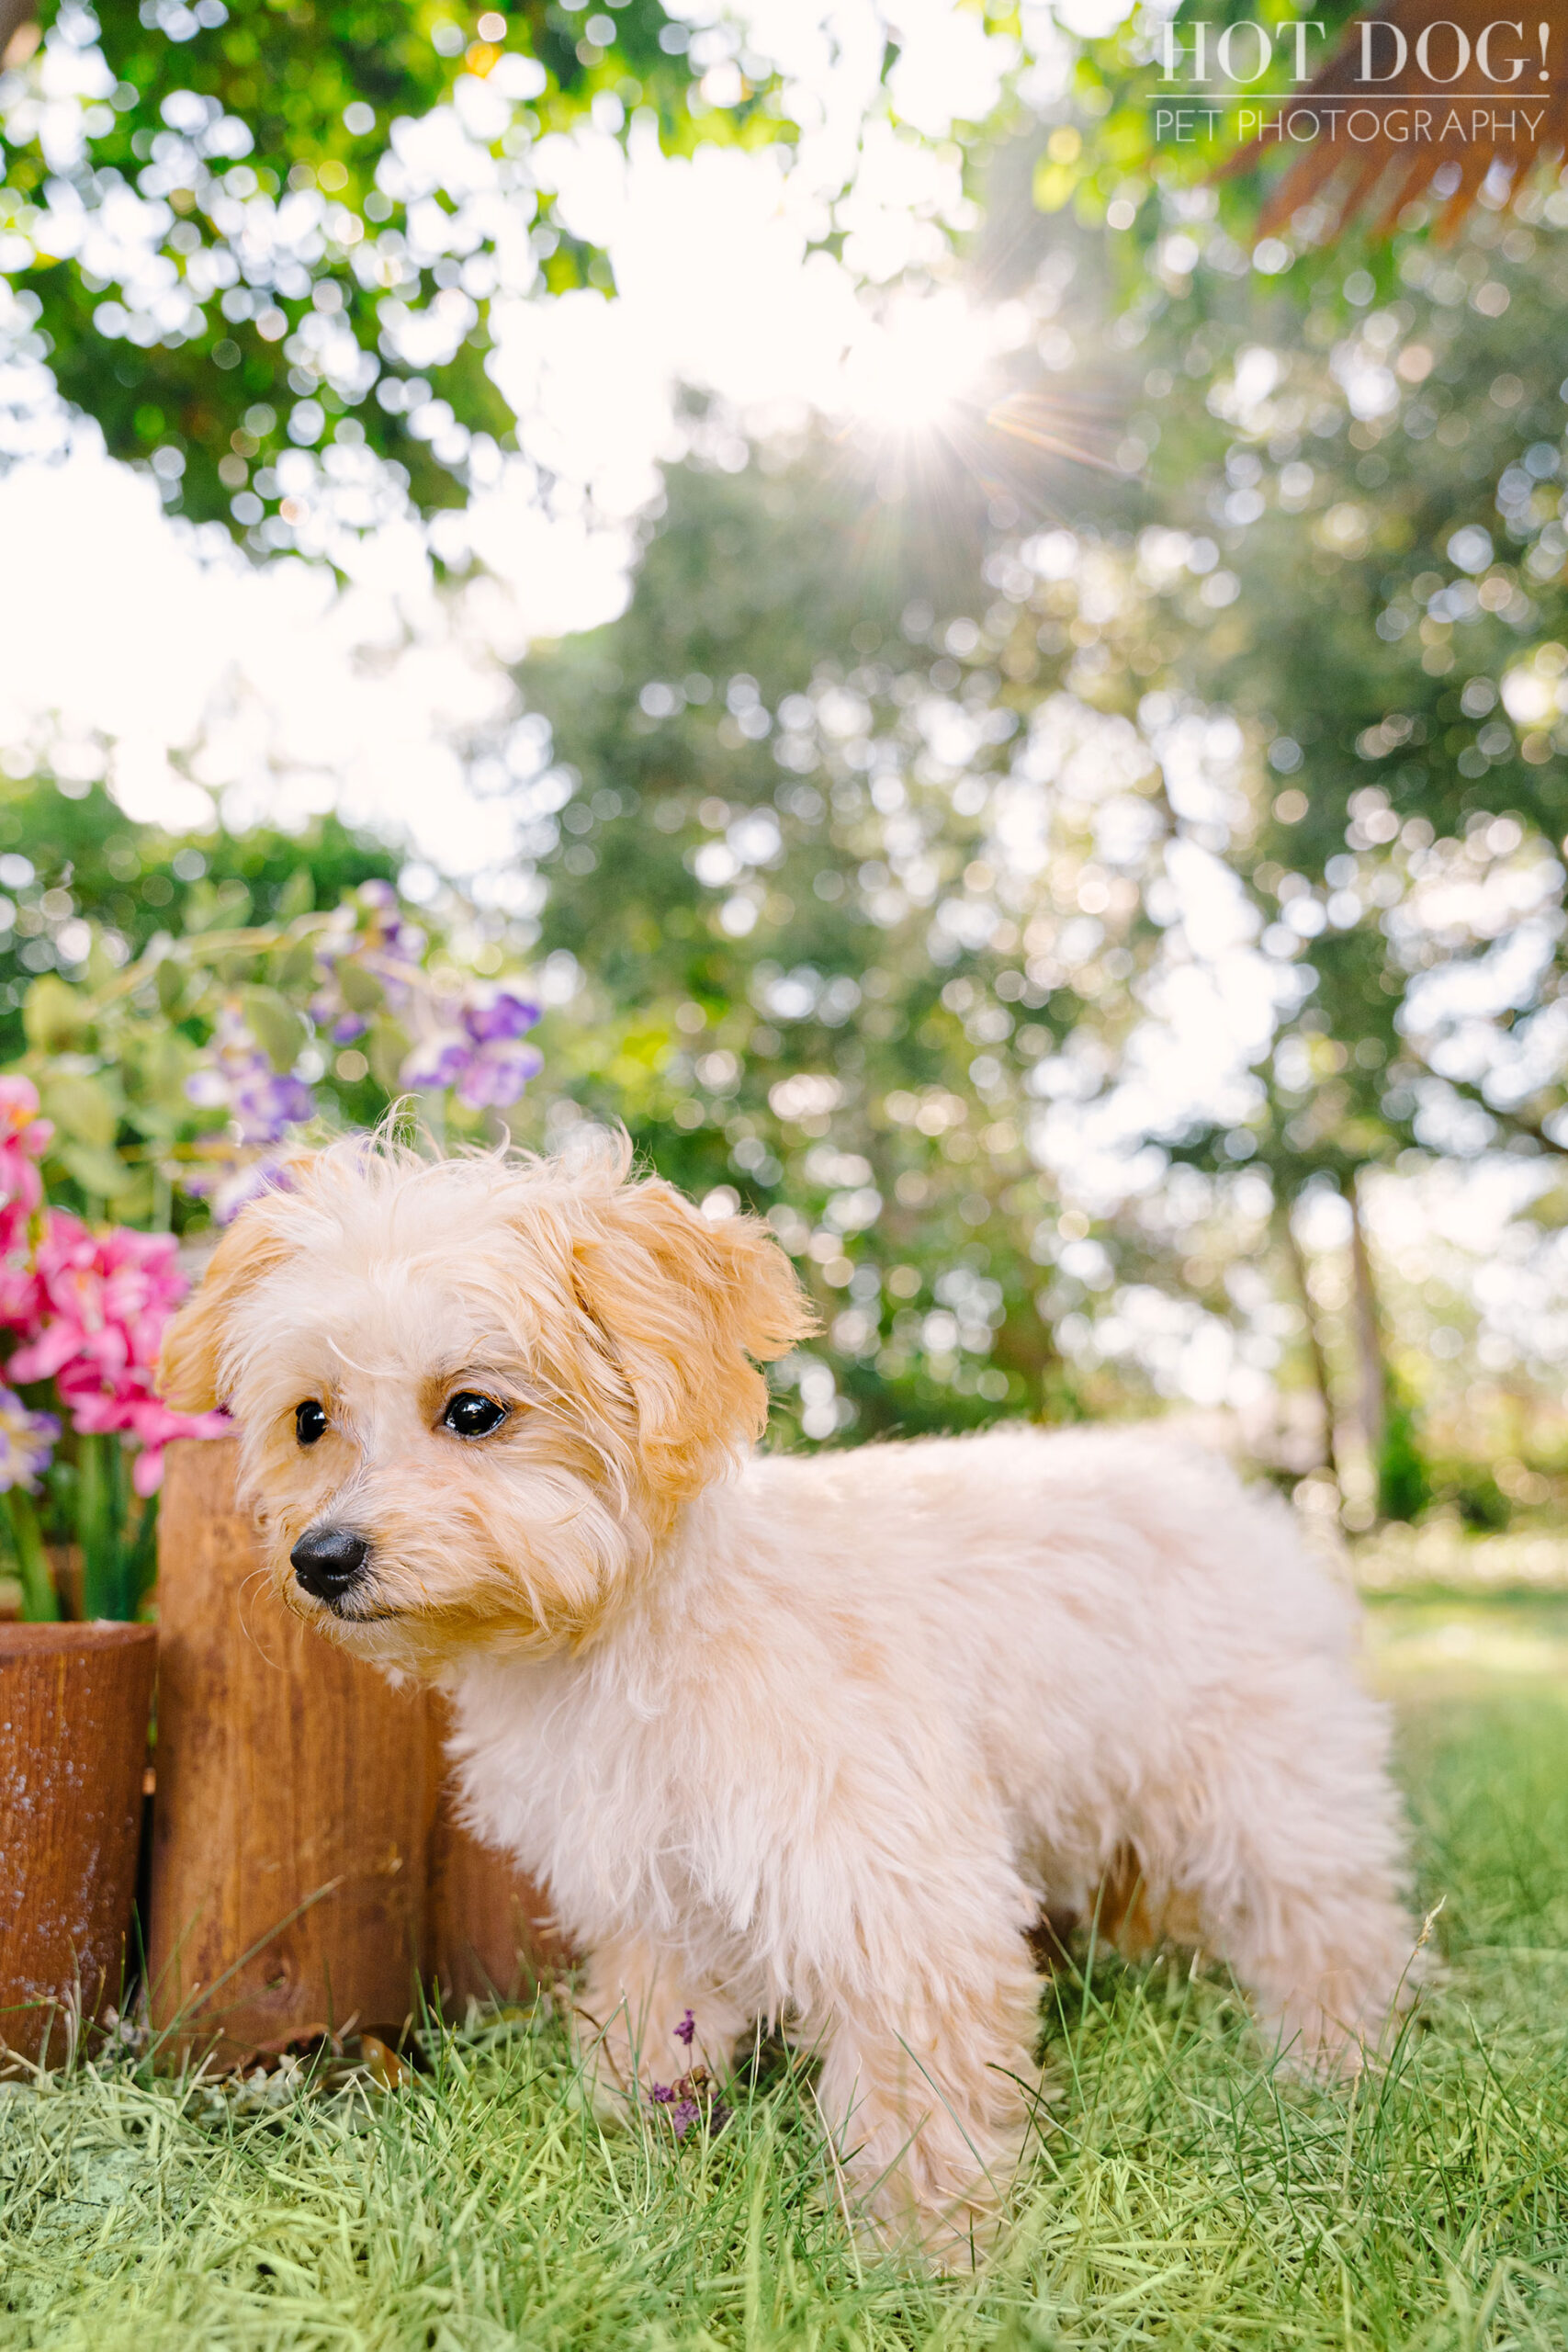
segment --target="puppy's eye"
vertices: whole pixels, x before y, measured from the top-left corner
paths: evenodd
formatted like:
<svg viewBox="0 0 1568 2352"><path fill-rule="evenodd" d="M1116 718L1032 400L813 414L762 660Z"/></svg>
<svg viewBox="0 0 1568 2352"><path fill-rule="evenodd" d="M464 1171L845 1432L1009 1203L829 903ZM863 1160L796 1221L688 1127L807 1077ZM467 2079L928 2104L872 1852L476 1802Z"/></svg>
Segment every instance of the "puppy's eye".
<svg viewBox="0 0 1568 2352"><path fill-rule="evenodd" d="M324 1434L329 1425L325 1411L318 1400L311 1398L301 1402L296 1407L295 1419L298 1442L303 1446L312 1446Z"/></svg>
<svg viewBox="0 0 1568 2352"><path fill-rule="evenodd" d="M450 1400L442 1418L441 1426L465 1439L483 1438L496 1430L507 1418L507 1408L492 1398L478 1392L460 1392Z"/></svg>

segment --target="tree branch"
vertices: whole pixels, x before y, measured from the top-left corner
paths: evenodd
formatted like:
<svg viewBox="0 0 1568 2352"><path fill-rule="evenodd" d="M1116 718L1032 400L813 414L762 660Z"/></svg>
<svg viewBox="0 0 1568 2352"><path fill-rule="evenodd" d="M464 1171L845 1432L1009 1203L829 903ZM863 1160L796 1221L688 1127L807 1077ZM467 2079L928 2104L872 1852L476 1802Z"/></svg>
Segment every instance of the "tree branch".
<svg viewBox="0 0 1568 2352"><path fill-rule="evenodd" d="M1451 1077L1437 1071L1422 1058L1421 1066L1426 1074L1434 1077L1462 1099L1475 1104L1506 1130L1532 1138L1544 1150L1555 1156L1568 1158L1568 1145L1552 1137L1541 1122L1522 1110L1502 1108L1491 1101L1475 1082ZM1407 1051L1416 1052L1407 1039L1404 1042Z"/></svg>
<svg viewBox="0 0 1568 2352"><path fill-rule="evenodd" d="M18 34L32 23L36 14L36 0L0 0L0 67L23 61L19 58L14 60L8 55L13 43Z"/></svg>

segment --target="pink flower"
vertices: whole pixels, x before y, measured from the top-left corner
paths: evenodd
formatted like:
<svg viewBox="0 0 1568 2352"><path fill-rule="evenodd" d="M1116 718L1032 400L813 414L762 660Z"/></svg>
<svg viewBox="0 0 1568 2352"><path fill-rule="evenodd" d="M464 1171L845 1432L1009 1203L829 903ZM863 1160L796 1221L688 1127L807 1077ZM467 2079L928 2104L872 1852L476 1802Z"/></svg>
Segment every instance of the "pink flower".
<svg viewBox="0 0 1568 2352"><path fill-rule="evenodd" d="M233 1424L222 1410L195 1415L175 1412L152 1394L124 1386L114 1392L73 1378L69 1367L56 1381L62 1402L71 1409L73 1426L80 1435L117 1432L130 1435L141 1446L132 1469L132 1484L143 1498L156 1491L162 1482L164 1445L175 1439L222 1437L232 1433Z"/></svg>
<svg viewBox="0 0 1568 2352"><path fill-rule="evenodd" d="M52 1137L52 1123L39 1116L39 1096L30 1080L19 1076L0 1077L0 1252L10 1252L25 1240L28 1220L41 1206L42 1188L37 1163Z"/></svg>
<svg viewBox="0 0 1568 2352"><path fill-rule="evenodd" d="M116 1227L95 1233L68 1213L53 1211L37 1251L24 1343L8 1361L7 1376L14 1384L52 1379L79 1434L122 1432L138 1440L142 1449L132 1475L139 1493L152 1493L162 1479L162 1447L172 1438L223 1435L231 1426L224 1414L179 1415L164 1406L154 1392L155 1367L165 1325L187 1287L174 1237Z"/></svg>

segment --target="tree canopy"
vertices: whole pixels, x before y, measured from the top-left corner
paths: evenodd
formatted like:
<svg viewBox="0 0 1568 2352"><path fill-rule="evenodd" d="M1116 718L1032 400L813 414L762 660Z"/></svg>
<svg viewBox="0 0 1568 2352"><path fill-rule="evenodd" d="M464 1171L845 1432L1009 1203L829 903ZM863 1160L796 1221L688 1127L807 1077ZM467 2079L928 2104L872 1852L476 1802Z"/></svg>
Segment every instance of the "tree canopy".
<svg viewBox="0 0 1568 2352"><path fill-rule="evenodd" d="M563 227L534 163L540 140L586 123L624 141L635 123L678 150L705 140L760 141L784 133L776 85L718 27L697 30L651 0L493 8L410 0L68 0L13 37L0 82L0 262L21 357L51 370L64 397L98 421L113 456L150 463L169 511L224 526L260 554L293 546L301 500L317 499L351 529L410 503L422 515L459 503L495 474L515 422L489 370L491 307L498 296L609 282L603 258Z"/></svg>

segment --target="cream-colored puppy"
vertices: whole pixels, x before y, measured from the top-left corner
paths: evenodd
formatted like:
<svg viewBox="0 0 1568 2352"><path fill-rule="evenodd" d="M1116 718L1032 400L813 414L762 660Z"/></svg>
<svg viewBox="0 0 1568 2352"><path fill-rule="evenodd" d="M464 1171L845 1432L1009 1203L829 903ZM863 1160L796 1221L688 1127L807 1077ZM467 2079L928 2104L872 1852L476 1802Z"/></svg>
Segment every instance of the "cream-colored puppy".
<svg viewBox="0 0 1568 2352"><path fill-rule="evenodd" d="M513 1156L428 1162L386 1143L351 1142L305 1162L238 1217L167 1340L164 1393L187 1410L227 1400L242 1425L243 1474L282 1593L330 1639L387 1668L443 1679L456 1699L455 1758L470 1822L546 1886L561 1927L590 1957L578 2018L601 2094L639 2098L704 2058L719 2070L755 2019L778 2020L822 2057L818 2092L857 2213L887 2240L961 2260L983 2239L1017 2161L1034 2097L1038 1988L1026 1936L1042 1911L1107 1909L1131 1937L1174 1933L1231 1964L1269 2040L1311 2063L1353 2063L1395 2006L1413 1945L1383 1717L1355 1681L1350 1610L1301 1548L1285 1509L1245 1493L1226 1468L1145 1430L1004 1432L797 1458L751 1455L768 1402L754 1360L777 1358L813 1327L790 1264L761 1223L705 1219L666 1182L629 1181L624 1146L570 1166Z"/></svg>

